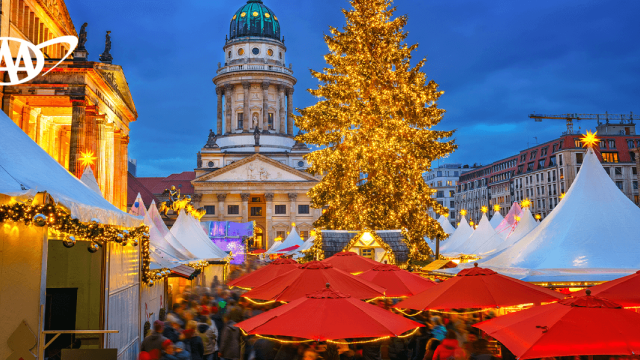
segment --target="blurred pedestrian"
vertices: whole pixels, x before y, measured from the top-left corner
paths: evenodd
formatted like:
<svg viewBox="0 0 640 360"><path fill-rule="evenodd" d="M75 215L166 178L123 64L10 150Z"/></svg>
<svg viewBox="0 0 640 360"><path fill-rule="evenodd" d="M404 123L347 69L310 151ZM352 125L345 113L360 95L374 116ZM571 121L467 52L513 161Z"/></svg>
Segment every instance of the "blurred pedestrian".
<svg viewBox="0 0 640 360"><path fill-rule="evenodd" d="M434 360L466 360L466 354L464 350L460 347L457 338L457 334L453 331L448 331L446 338L442 342L437 348L432 358Z"/></svg>
<svg viewBox="0 0 640 360"><path fill-rule="evenodd" d="M191 360L204 360L204 345L201 337L196 334L197 322L193 320L189 320L187 323L186 328L183 332L183 341L185 345L185 349L189 352L191 356Z"/></svg>
<svg viewBox="0 0 640 360"><path fill-rule="evenodd" d="M144 339L141 345L141 351L149 352L149 353L153 350L161 351L163 342L167 339L162 335L163 333L164 324L161 320L156 320L153 324L153 331L146 337Z"/></svg>
<svg viewBox="0 0 640 360"><path fill-rule="evenodd" d="M441 343L441 341L435 338L431 338L428 342L426 346L425 353L423 360L433 360L433 356L437 348Z"/></svg>

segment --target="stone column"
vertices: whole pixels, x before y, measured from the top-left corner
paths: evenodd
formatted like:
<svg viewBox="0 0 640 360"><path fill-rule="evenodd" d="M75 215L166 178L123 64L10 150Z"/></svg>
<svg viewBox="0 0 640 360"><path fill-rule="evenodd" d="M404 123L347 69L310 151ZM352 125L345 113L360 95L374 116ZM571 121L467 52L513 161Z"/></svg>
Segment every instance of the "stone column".
<svg viewBox="0 0 640 360"><path fill-rule="evenodd" d="M105 115L96 115L97 138L96 163L96 168L95 175L98 183L102 191L103 195L106 193L106 138L106 132Z"/></svg>
<svg viewBox="0 0 640 360"><path fill-rule="evenodd" d="M86 104L84 99L80 100L72 99L72 115L70 139L69 154L69 171L74 175L80 179L82 172L80 161L81 153L84 149L85 139L85 106Z"/></svg>
<svg viewBox="0 0 640 360"><path fill-rule="evenodd" d="M113 197L112 204L117 207L119 207L121 202L122 188L121 180L122 178L121 172L122 172L121 160L122 152L121 142L122 136L121 130L115 130L114 134L113 143L113 150L114 148L113 157Z"/></svg>
<svg viewBox="0 0 640 360"><path fill-rule="evenodd" d="M281 134L286 134L286 114L284 105L285 101L285 86L283 85L278 85L278 92L279 114L279 127L278 132Z"/></svg>
<svg viewBox="0 0 640 360"><path fill-rule="evenodd" d="M232 109L234 86L230 84L226 84L225 87L226 112L225 119L225 127L226 129L225 134L231 133L232 129L232 115L233 113Z"/></svg>
<svg viewBox="0 0 640 360"><path fill-rule="evenodd" d="M248 222L248 202L250 195L251 194L246 193L242 193L241 196L242 204L242 208L241 212L242 216L242 222Z"/></svg>
<svg viewBox="0 0 640 360"><path fill-rule="evenodd" d="M249 133L251 117L250 112L250 90L251 84L248 82L243 82L242 84L244 92L243 116L243 132Z"/></svg>
<svg viewBox="0 0 640 360"><path fill-rule="evenodd" d="M85 151L92 153L94 157L96 157L97 151L97 127L96 120L97 106L85 106L85 142L84 147ZM91 167L95 174L97 165L94 161L94 163Z"/></svg>
<svg viewBox="0 0 640 360"><path fill-rule="evenodd" d="M269 82L263 82L262 84L263 96L263 113L262 126L262 130L267 130L268 128L268 91L270 84Z"/></svg>
<svg viewBox="0 0 640 360"><path fill-rule="evenodd" d="M297 219L297 194L295 193L289 193L288 195L290 202L290 223L295 223Z"/></svg>
<svg viewBox="0 0 640 360"><path fill-rule="evenodd" d="M293 108L292 97L294 90L293 88L288 88L287 91L287 134L291 136L293 136L293 127L294 123L293 116Z"/></svg>
<svg viewBox="0 0 640 360"><path fill-rule="evenodd" d="M218 214L217 212L218 217L218 221L224 221L225 207L225 200L227 196L227 194L217 194L218 204Z"/></svg>
<svg viewBox="0 0 640 360"><path fill-rule="evenodd" d="M218 136L222 135L223 127L223 105L222 101L223 89L220 85L216 87L217 101L217 128L216 126Z"/></svg>
<svg viewBox="0 0 640 360"><path fill-rule="evenodd" d="M29 136L33 138L31 135L30 123L31 113L31 106L27 105L24 105L22 109L21 119L20 126L23 131Z"/></svg>
<svg viewBox="0 0 640 360"><path fill-rule="evenodd" d="M114 147L115 129L115 124L111 122L105 124L105 155L104 153L105 161L104 173L105 181L105 189L103 190L105 194L105 199L114 204L114 193L115 186L114 182L115 178L115 151Z"/></svg>
<svg viewBox="0 0 640 360"><path fill-rule="evenodd" d="M274 231L272 227L273 203L274 193L265 193L264 195L266 203L266 224L264 244L266 249L269 249L275 237Z"/></svg>
<svg viewBox="0 0 640 360"><path fill-rule="evenodd" d="M120 159L121 167L121 187L120 206L119 206L122 211L127 211L127 201L128 179L128 150L129 136L125 135L121 137L121 161Z"/></svg>

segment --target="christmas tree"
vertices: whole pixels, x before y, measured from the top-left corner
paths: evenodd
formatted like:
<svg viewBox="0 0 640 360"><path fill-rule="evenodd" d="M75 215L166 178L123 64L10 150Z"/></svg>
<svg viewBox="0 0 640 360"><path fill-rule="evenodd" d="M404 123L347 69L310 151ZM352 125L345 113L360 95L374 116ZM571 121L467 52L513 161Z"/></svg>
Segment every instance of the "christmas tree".
<svg viewBox="0 0 640 360"><path fill-rule="evenodd" d="M413 255L425 255L432 252L422 238L443 239L447 236L437 222L427 214L430 208L440 215L449 211L430 196L435 192L423 180L422 174L431 167L432 161L443 157L455 150L456 146L452 141L444 141L452 136L453 131L438 131L430 129L440 122L445 111L438 108L436 102L442 93L434 81L428 81L421 69L427 61L425 57L412 67L410 63L412 53L418 46L404 43L408 33L402 30L408 21L406 16L392 17L395 9L391 7L392 0L351 0L352 10L343 10L347 23L341 31L332 27L325 39L330 52L324 57L327 65L322 72L311 70L312 75L320 81L319 87L308 91L321 100L317 104L301 110L295 121L301 131L296 140L315 145L319 148L306 156L311 174L323 176L322 181L309 192L314 207L323 209L323 214L314 224L317 228L360 230L403 229Z"/></svg>

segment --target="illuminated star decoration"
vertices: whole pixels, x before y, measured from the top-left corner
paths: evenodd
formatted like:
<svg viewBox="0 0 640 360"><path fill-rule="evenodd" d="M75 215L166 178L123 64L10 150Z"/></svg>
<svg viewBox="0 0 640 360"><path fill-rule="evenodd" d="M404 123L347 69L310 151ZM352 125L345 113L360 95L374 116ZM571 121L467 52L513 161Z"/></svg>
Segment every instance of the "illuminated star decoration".
<svg viewBox="0 0 640 360"><path fill-rule="evenodd" d="M597 137L597 131L594 133L589 132L591 131L587 131L587 134L583 136L580 140L583 144L583 147L594 148L595 146L599 146L600 141Z"/></svg>
<svg viewBox="0 0 640 360"><path fill-rule="evenodd" d="M81 152L81 155L80 160L83 167L90 166L88 165L93 165L97 157L94 156L93 152L89 151L85 151L87 152Z"/></svg>
<svg viewBox="0 0 640 360"><path fill-rule="evenodd" d="M486 206L482 206L481 208L481 212L483 213L487 213L488 209L488 207Z"/></svg>
<svg viewBox="0 0 640 360"><path fill-rule="evenodd" d="M499 204L495 204L493 207L493 210L496 212L498 212L500 209L501 208Z"/></svg>
<svg viewBox="0 0 640 360"><path fill-rule="evenodd" d="M518 222L521 220L520 216L515 215L517 216L514 217L517 223Z"/></svg>
<svg viewBox="0 0 640 360"><path fill-rule="evenodd" d="M460 212L460 213L462 216L466 216L467 212L466 210L462 209Z"/></svg>
<svg viewBox="0 0 640 360"><path fill-rule="evenodd" d="M540 214L536 214L535 217L538 221L539 220L541 219L541 215Z"/></svg>
<svg viewBox="0 0 640 360"><path fill-rule="evenodd" d="M565 193L561 193L559 197L561 199L563 199L564 198L566 194Z"/></svg>
<svg viewBox="0 0 640 360"><path fill-rule="evenodd" d="M524 208L531 206L531 202L528 198L521 201L521 207Z"/></svg>

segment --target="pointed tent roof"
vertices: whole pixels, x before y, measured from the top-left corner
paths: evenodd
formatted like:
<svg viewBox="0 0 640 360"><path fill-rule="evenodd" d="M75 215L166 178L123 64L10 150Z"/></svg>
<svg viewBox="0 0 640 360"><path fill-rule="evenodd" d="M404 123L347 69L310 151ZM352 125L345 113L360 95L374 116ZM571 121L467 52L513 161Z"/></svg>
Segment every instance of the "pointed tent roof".
<svg viewBox="0 0 640 360"><path fill-rule="evenodd" d="M521 215L521 219L517 224L515 229L505 240L499 233L489 239L478 247L474 253L483 257L490 256L504 250L519 240L535 228L537 225L529 209L525 208Z"/></svg>
<svg viewBox="0 0 640 360"><path fill-rule="evenodd" d="M298 234L295 224L293 224L292 228L286 239L280 242L279 246L275 247L276 242L266 253L271 254L277 253L279 249L286 249L290 247L296 246L296 245L301 247L304 243Z"/></svg>
<svg viewBox="0 0 640 360"><path fill-rule="evenodd" d="M207 244L209 243L213 245L213 243L209 238L203 239L202 236L205 236L200 226L189 219L190 216L181 210L176 221L170 231L180 243L182 245L191 253L197 256L197 258L204 260L221 260L227 257L227 254L218 248L217 251L212 247Z"/></svg>
<svg viewBox="0 0 640 360"><path fill-rule="evenodd" d="M91 189L102 197L103 196L94 174L90 166L86 166L84 170L80 180ZM131 215L138 216L134 214L133 214Z"/></svg>
<svg viewBox="0 0 640 360"><path fill-rule="evenodd" d="M97 219L100 223L130 227L139 226L143 219L134 217L120 210L74 176L50 156L10 119L4 112L0 112L0 133L2 137L0 144L0 193L23 199L32 198L39 192L47 192L59 203L70 209L72 218L85 222Z"/></svg>
<svg viewBox="0 0 640 360"><path fill-rule="evenodd" d="M192 254L187 248L183 246L179 240L169 230L162 219L156 206L155 201L152 202L148 209L146 217L145 222L148 226L152 223L157 231L162 235L167 243L171 246L180 254L188 259L197 259L196 254Z"/></svg>
<svg viewBox="0 0 640 360"><path fill-rule="evenodd" d="M593 150L588 149L579 173L563 199L539 226L502 253L483 264L499 270L506 268L521 268L527 280L543 279L545 273L557 275L556 279L585 279L596 280L613 277L612 272L617 272L619 277L623 273L633 273L640 265L640 243L637 238L640 233L640 209L620 191L603 168ZM563 269L566 276L559 276Z"/></svg>
<svg viewBox="0 0 640 360"><path fill-rule="evenodd" d="M444 232L450 235L454 233L455 231L455 229L451 224L446 216L440 216L437 221L439 222L442 227Z"/></svg>
<svg viewBox="0 0 640 360"><path fill-rule="evenodd" d="M129 211L130 214L136 216L146 216L147 212L145 205L140 193L139 192L136 198Z"/></svg>
<svg viewBox="0 0 640 360"><path fill-rule="evenodd" d="M456 249L451 249L447 251L452 252L456 252L460 254L475 254L474 250L476 250L479 245L485 242L495 235L499 236L498 234L491 225L489 220L484 213L478 226L473 233L467 240L466 242L461 245Z"/></svg>
<svg viewBox="0 0 640 360"><path fill-rule="evenodd" d="M501 223L504 219L500 212L499 211L495 211L490 221L490 223L495 230Z"/></svg>
<svg viewBox="0 0 640 360"><path fill-rule="evenodd" d="M311 236L310 238L305 241L304 241L303 245L298 248L288 252L284 255L287 255L285 256L294 255L294 258L298 258L303 256L305 255L301 252L308 250L312 247L315 240L315 236Z"/></svg>
<svg viewBox="0 0 640 360"><path fill-rule="evenodd" d="M462 216L461 220L458 227L454 233L446 240L445 240L440 253L446 254L450 250L448 249L454 250L465 242L473 232L473 228L468 224L465 216Z"/></svg>
<svg viewBox="0 0 640 360"><path fill-rule="evenodd" d="M522 210L520 206L517 202L514 202L509 212L502 222L495 228L496 232L502 234L504 238L508 237L514 229L514 226L516 222L516 216L521 216Z"/></svg>

